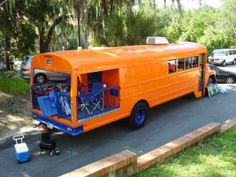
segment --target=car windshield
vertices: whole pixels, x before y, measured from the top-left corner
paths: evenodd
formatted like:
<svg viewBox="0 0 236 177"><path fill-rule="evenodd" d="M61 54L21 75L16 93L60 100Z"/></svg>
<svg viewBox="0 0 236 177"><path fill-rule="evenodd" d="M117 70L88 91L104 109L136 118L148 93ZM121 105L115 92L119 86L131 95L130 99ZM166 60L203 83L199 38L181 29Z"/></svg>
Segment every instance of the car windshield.
<svg viewBox="0 0 236 177"><path fill-rule="evenodd" d="M228 53L226 51L222 50L217 50L213 51L213 54L219 56L224 56Z"/></svg>
<svg viewBox="0 0 236 177"><path fill-rule="evenodd" d="M32 56L27 56L23 59L25 60L21 63L24 65L25 65L29 66L31 62L32 58Z"/></svg>

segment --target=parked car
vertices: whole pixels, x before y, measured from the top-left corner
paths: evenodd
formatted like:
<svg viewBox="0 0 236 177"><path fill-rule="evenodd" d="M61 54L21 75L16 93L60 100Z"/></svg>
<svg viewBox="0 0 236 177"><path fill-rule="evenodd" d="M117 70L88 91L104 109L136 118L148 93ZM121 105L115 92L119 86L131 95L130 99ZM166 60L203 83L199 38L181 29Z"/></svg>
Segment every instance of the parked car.
<svg viewBox="0 0 236 177"><path fill-rule="evenodd" d="M28 55L30 56L26 56L22 62L21 67L21 73L23 78L25 79L29 79L30 77L31 62L33 57L34 56Z"/></svg>
<svg viewBox="0 0 236 177"><path fill-rule="evenodd" d="M218 50L214 50L209 58L208 57L209 62L213 64L225 66L227 64L236 64L236 49L216 49Z"/></svg>
<svg viewBox="0 0 236 177"><path fill-rule="evenodd" d="M21 66L22 62L20 61L14 61L13 68L14 70L19 72L21 70Z"/></svg>
<svg viewBox="0 0 236 177"><path fill-rule="evenodd" d="M34 71L34 83L41 84L42 84L49 80L63 80L65 79L65 75L64 73L60 73L48 71L44 70L36 69ZM31 65L32 60L34 56L26 56L21 65L21 69L22 77L25 79L30 79Z"/></svg>
<svg viewBox="0 0 236 177"><path fill-rule="evenodd" d="M209 65L210 69L214 70L216 73L216 78L217 82L225 83L230 84L232 84L236 82L236 73L231 72L227 71L225 71L214 65Z"/></svg>

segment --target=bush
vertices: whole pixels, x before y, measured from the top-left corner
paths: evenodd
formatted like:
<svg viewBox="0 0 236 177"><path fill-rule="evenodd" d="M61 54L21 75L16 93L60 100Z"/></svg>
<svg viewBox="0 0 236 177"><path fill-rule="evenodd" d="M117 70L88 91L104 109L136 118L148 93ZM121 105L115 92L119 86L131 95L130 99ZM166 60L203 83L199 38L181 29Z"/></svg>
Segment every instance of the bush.
<svg viewBox="0 0 236 177"><path fill-rule="evenodd" d="M16 76L15 73L11 72L3 73L5 72L0 72L0 91L11 94L18 95L27 95L29 92L29 83L28 83L24 80Z"/></svg>

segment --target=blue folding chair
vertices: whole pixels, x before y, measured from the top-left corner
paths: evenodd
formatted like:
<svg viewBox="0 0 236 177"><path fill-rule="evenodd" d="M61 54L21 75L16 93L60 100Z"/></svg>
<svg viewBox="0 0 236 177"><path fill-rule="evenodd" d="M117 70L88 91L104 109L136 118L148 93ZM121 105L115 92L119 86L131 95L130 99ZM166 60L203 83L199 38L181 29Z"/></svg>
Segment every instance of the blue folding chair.
<svg viewBox="0 0 236 177"><path fill-rule="evenodd" d="M94 112L97 108L98 110L102 110L104 109L103 98L103 83L99 82L95 82L94 84L93 82L92 89L92 99L94 107Z"/></svg>
<svg viewBox="0 0 236 177"><path fill-rule="evenodd" d="M80 103L80 108L79 108L81 111L86 110L89 115L91 115L97 110L101 110L101 112L104 108L103 99L103 84L99 82L96 82L92 84L92 88L90 92L84 93L78 93L79 95L80 100L81 104Z"/></svg>

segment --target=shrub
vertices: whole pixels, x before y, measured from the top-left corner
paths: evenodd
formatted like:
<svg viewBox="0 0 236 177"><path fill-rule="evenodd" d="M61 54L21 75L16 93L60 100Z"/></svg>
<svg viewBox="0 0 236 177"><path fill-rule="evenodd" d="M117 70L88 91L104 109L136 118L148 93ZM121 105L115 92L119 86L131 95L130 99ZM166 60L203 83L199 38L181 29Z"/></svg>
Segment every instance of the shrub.
<svg viewBox="0 0 236 177"><path fill-rule="evenodd" d="M0 72L0 91L11 94L18 95L27 95L29 92L29 83L28 83L24 80L18 77L13 73L12 72L8 73Z"/></svg>

